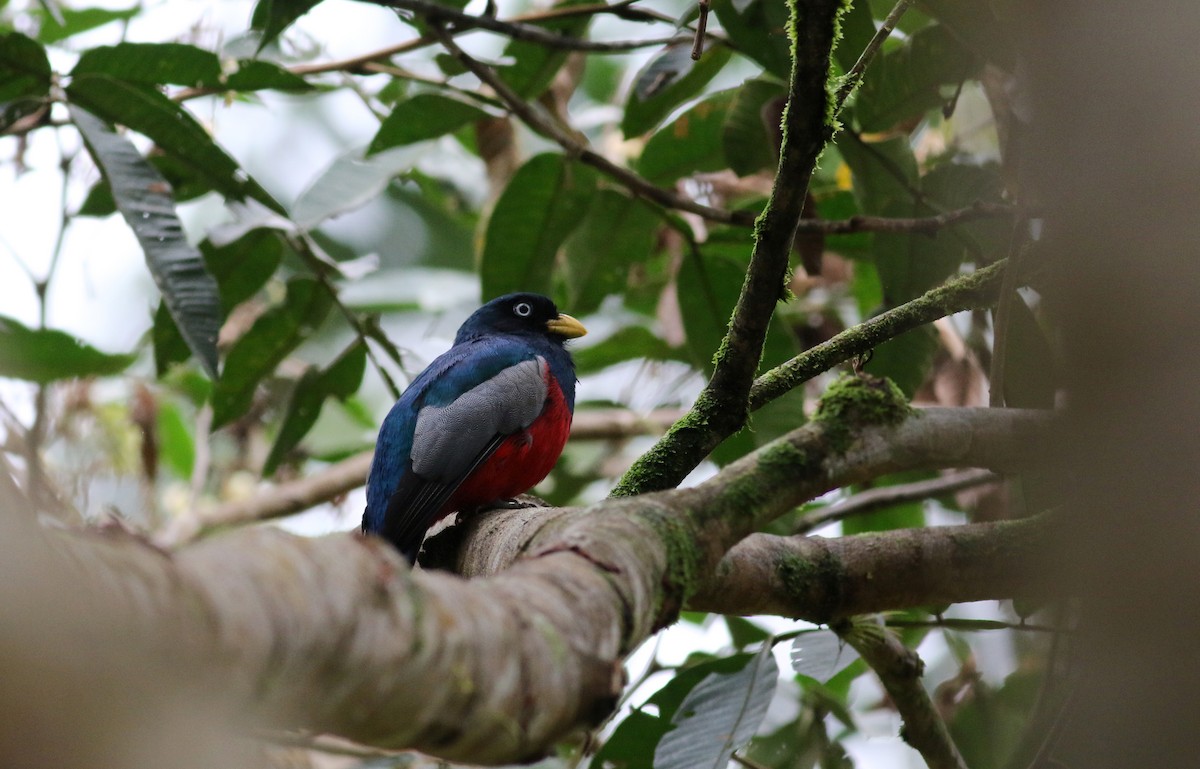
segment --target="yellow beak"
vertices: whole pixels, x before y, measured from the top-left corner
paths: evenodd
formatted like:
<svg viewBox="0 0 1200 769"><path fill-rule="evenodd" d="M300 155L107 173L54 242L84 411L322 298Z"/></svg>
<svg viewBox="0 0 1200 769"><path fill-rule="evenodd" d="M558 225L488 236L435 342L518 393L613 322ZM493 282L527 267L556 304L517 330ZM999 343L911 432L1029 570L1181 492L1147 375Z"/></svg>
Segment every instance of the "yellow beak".
<svg viewBox="0 0 1200 769"><path fill-rule="evenodd" d="M547 322L546 326L549 332L571 339L584 336L587 332L586 328L575 318L566 314L559 314L559 316Z"/></svg>

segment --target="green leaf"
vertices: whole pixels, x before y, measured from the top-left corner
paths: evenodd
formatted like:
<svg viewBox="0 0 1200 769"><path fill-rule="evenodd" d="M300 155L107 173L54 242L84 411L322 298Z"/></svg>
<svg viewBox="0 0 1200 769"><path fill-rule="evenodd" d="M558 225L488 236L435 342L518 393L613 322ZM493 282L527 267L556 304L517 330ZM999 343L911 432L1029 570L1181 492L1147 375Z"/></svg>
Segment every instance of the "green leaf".
<svg viewBox="0 0 1200 769"><path fill-rule="evenodd" d="M285 213L282 207L263 189L221 148L187 110L151 86L128 82L108 75L84 73L73 77L65 90L70 102L111 123L124 125L148 137L181 162L215 191L236 200L252 197L278 213Z"/></svg>
<svg viewBox="0 0 1200 769"><path fill-rule="evenodd" d="M218 247L209 240L202 241L199 248L209 271L217 282L221 301L221 316L222 322L232 309L257 293L275 272L282 260L285 250L284 236L276 230L257 229L228 244ZM187 358L187 347L164 304L160 304L155 316L152 338L157 374L162 377L173 364L181 362Z"/></svg>
<svg viewBox="0 0 1200 769"><path fill-rule="evenodd" d="M702 662L679 672L675 677L648 699L647 705L657 709L657 716L647 709L635 710L620 723L590 763L591 769L661 769L655 758L655 750L663 736L676 727L674 720L677 713L681 714L680 721L685 720L681 707L694 690L704 683L706 689L704 700L708 700L707 693L723 686L729 679L745 672L740 686L731 688L726 693L735 698L751 690L751 684L758 682L760 689L769 678L773 689L776 676L764 676L766 666L774 666L773 658L767 663L762 654L740 653L731 656ZM771 656L768 650L765 657Z"/></svg>
<svg viewBox="0 0 1200 769"><path fill-rule="evenodd" d="M763 66L766 71L785 82L789 78L791 63L790 45L786 35L787 13L787 4L773 0L754 0L748 3L737 0L714 0L711 7L731 41L739 52Z"/></svg>
<svg viewBox="0 0 1200 769"><path fill-rule="evenodd" d="M770 633L747 619L733 615L726 615L724 618L734 647L741 650L747 646L761 643L771 637Z"/></svg>
<svg viewBox="0 0 1200 769"><path fill-rule="evenodd" d="M621 126L623 134L630 138L644 134L656 126L681 104L698 93L721 70L731 57L730 51L722 46L715 46L704 52L700 60L693 63L690 57L690 44L678 44L667 48L657 57L649 62L639 74L627 100Z"/></svg>
<svg viewBox="0 0 1200 769"><path fill-rule="evenodd" d="M870 359L864 367L865 371L875 376L891 379L907 397L911 398L924 381L931 367L938 345L936 333L932 326L924 326L887 341L875 348Z"/></svg>
<svg viewBox="0 0 1200 769"><path fill-rule="evenodd" d="M916 32L897 48L885 51L866 72L855 103L854 115L864 133L886 131L900 123L919 116L928 110L940 107L946 99L941 90L942 86L954 86L978 74L982 62L943 26L937 25Z"/></svg>
<svg viewBox="0 0 1200 769"><path fill-rule="evenodd" d="M578 373L591 373L621 362L638 359L661 360L686 360L683 350L670 347L664 340L643 326L628 326L621 329L601 342L590 346L573 350L572 353Z"/></svg>
<svg viewBox="0 0 1200 769"><path fill-rule="evenodd" d="M484 234L480 270L483 297L487 299L514 291L531 291L549 294L555 259L561 244L584 217L595 191L596 173L593 169L554 153L545 153L532 158L516 171L494 206Z"/></svg>
<svg viewBox="0 0 1200 769"><path fill-rule="evenodd" d="M831 630L822 629L800 634L793 640L789 656L793 669L797 673L823 683L827 681L858 659L858 653Z"/></svg>
<svg viewBox="0 0 1200 769"><path fill-rule="evenodd" d="M662 737L653 753L655 769L724 769L731 760L733 752L746 746L765 716L777 685L778 671L770 644L764 644L761 650L738 671L727 673L711 673L689 692L671 718L674 728Z"/></svg>
<svg viewBox="0 0 1200 769"><path fill-rule="evenodd" d="M488 114L475 105L461 99L439 94L425 93L398 103L384 120L366 151L367 156L395 147L414 143L438 137L452 132L469 123L487 118Z"/></svg>
<svg viewBox="0 0 1200 769"><path fill-rule="evenodd" d="M83 137L90 154L103 172L119 210L134 232L145 254L147 265L161 292L163 300L189 347L212 377L217 377L217 356L216 341L220 323L218 286L208 271L200 254L188 241L175 211L169 185L148 162L144 160L130 141L114 132L87 111L72 104L69 114Z"/></svg>
<svg viewBox="0 0 1200 769"><path fill-rule="evenodd" d="M321 0L259 0L254 9L251 19L251 28L261 31L262 36L259 46L259 51L272 42L288 27L318 4Z"/></svg>
<svg viewBox="0 0 1200 769"><path fill-rule="evenodd" d="M253 325L233 346L227 355L224 375L217 383L212 396L214 430L225 425L245 413L252 401L254 392L260 381L273 372L277 365L322 322L332 306L332 299L327 288L314 279L297 277L288 282L286 296L282 304L269 310L258 318Z"/></svg>
<svg viewBox="0 0 1200 769"><path fill-rule="evenodd" d="M213 52L182 43L121 43L114 46L104 46L85 50L71 73L73 77L86 74L110 76L124 81L151 85L172 84L190 87L238 91L273 89L295 91L311 88L305 80L270 62L242 59L224 69L220 58Z"/></svg>
<svg viewBox="0 0 1200 769"><path fill-rule="evenodd" d="M725 156L731 169L740 176L746 176L762 170L775 169L778 163L778 148L781 136L779 118L786 99L786 87L774 80L756 78L748 80L736 91L736 95L727 112L721 138Z"/></svg>
<svg viewBox="0 0 1200 769"><path fill-rule="evenodd" d="M146 158L171 186L176 203L188 202L210 191L209 185L197 178L191 168L173 156L160 153L155 153ZM108 186L101 180L92 187L80 208L76 213L81 216L104 217L116 212L116 205Z"/></svg>
<svg viewBox="0 0 1200 769"><path fill-rule="evenodd" d="M20 33L12 32L0 37L0 103L24 97L42 97L48 94L51 71L45 51L40 44Z"/></svg>
<svg viewBox="0 0 1200 769"><path fill-rule="evenodd" d="M179 408L171 399L159 399L156 421L160 455L167 467L179 478L190 479L193 471L195 456L195 447L190 426L184 418Z"/></svg>
<svg viewBox="0 0 1200 769"><path fill-rule="evenodd" d="M551 47L530 41L512 40L506 46L503 53L504 58L513 60L513 64L498 68L498 74L518 94L531 100L542 94L566 61L571 51ZM590 14L553 20L539 25L546 30L568 37L578 37L586 31L590 23ZM587 5L591 0L567 0L554 6L559 9L577 5Z"/></svg>
<svg viewBox="0 0 1200 769"><path fill-rule="evenodd" d="M29 329L16 320L5 316L0 316L0 377L10 377L43 384L63 379L113 375L121 372L137 358L133 355L104 353L59 330L45 329Z"/></svg>
<svg viewBox="0 0 1200 769"><path fill-rule="evenodd" d="M412 168L420 154L418 148L400 147L364 158L358 149L339 157L316 178L300 195L293 206L292 219L301 229L312 229L327 219L357 208L375 198L399 175Z"/></svg>
<svg viewBox="0 0 1200 769"><path fill-rule="evenodd" d="M294 388L279 432L264 465L263 477L271 476L286 457L305 436L316 422L327 398L332 397L344 401L356 392L361 384L366 362L366 346L361 340L357 340L327 368L319 372L315 369L307 369Z"/></svg>
<svg viewBox="0 0 1200 769"><path fill-rule="evenodd" d="M694 173L717 171L727 166L723 150L723 134L727 113L735 95L735 91L723 91L696 104L671 123L654 134L648 141L637 164L638 171L649 180L661 185L667 185L679 178Z"/></svg>
<svg viewBox="0 0 1200 769"><path fill-rule="evenodd" d="M37 38L43 43L49 45L80 33L85 32L115 21L127 21L138 15L142 10L141 4L136 4L126 9L84 8L78 9L58 6L59 19L50 13L40 12L40 24Z"/></svg>
<svg viewBox="0 0 1200 769"><path fill-rule="evenodd" d="M20 119L43 108L47 104L50 82L50 68L45 51L38 43L23 35L13 32L0 37L0 133Z"/></svg>
<svg viewBox="0 0 1200 769"><path fill-rule="evenodd" d="M656 244L660 220L656 213L640 200L606 188L596 194L586 216L565 245L565 279L569 307L573 313L585 314L594 311L606 296L622 291L627 282L630 265L645 262Z"/></svg>

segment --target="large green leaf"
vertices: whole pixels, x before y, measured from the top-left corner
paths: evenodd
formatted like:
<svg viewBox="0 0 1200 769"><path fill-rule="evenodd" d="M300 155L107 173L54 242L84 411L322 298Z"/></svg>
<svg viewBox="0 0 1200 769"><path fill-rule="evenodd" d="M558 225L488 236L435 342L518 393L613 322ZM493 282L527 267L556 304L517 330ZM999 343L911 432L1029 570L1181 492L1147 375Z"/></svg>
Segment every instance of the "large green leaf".
<svg viewBox="0 0 1200 769"><path fill-rule="evenodd" d="M160 290L164 302L187 344L212 377L217 376L217 357L216 342L220 322L219 297L217 283L208 272L200 253L188 241L175 211L169 185L139 153L130 141L114 132L100 120L85 110L72 105L69 114L82 135L90 154L102 171L118 208L134 232L144 252L148 267Z"/></svg>
<svg viewBox="0 0 1200 769"><path fill-rule="evenodd" d="M233 242L218 247L209 240L203 241L199 247L207 267L217 282L221 301L221 318L226 318L232 309L259 291L279 266L286 250L283 235L276 230L258 229L250 232ZM162 377L172 365L187 359L187 347L165 304L160 304L155 316L152 339L157 374Z"/></svg>
<svg viewBox="0 0 1200 769"><path fill-rule="evenodd" d="M638 171L648 179L665 186L683 176L695 173L715 171L727 167L723 149L723 132L729 108L734 100L735 90L719 92L694 105L675 120L655 133L648 141L637 164Z"/></svg>
<svg viewBox="0 0 1200 769"><path fill-rule="evenodd" d="M1016 408L1028 408L1049 409L1054 407L1056 390L1059 384L1059 363L1044 331L1022 297L1018 295L1013 297L1006 338L1007 348L1004 382L1005 405Z"/></svg>
<svg viewBox="0 0 1200 769"><path fill-rule="evenodd" d="M480 269L483 297L487 299L513 291L533 291L550 294L555 258L562 243L584 217L595 191L596 171L553 152L532 157L513 176L493 208L484 236Z"/></svg>
<svg viewBox="0 0 1200 769"><path fill-rule="evenodd" d="M791 61L790 48L786 33L787 15L787 3L770 0L714 0L711 7L731 41L740 53L757 62L773 75L786 81L790 73Z"/></svg>
<svg viewBox="0 0 1200 769"><path fill-rule="evenodd" d="M312 229L327 219L362 206L380 194L396 177L412 168L419 156L418 148L400 147L363 158L361 150L354 150L335 159L298 197L292 208L292 220L302 229Z"/></svg>
<svg viewBox="0 0 1200 769"><path fill-rule="evenodd" d="M210 186L196 176L193 170L174 156L156 152L146 158L167 181L171 186L176 204L195 199L209 192ZM116 212L116 206L109 188L102 180L93 185L76 215L83 216L105 217Z"/></svg>
<svg viewBox="0 0 1200 769"><path fill-rule="evenodd" d="M111 123L124 125L150 138L164 150L186 164L198 179L202 179L215 191L236 200L252 197L278 213L284 213L283 208L224 151L186 109L149 85L130 82L104 74L82 73L73 77L65 91L70 102Z"/></svg>
<svg viewBox="0 0 1200 769"><path fill-rule="evenodd" d="M121 43L114 46L101 46L84 51L71 73L73 77L88 74L107 75L125 81L152 85L171 84L191 87L241 91L265 89L304 90L310 87L304 79L270 62L245 59L223 65L221 59L213 52L182 43Z"/></svg>
<svg viewBox="0 0 1200 769"><path fill-rule="evenodd" d="M272 308L258 318L253 325L233 346L226 357L225 374L214 389L212 397L214 430L244 414L252 401L255 389L262 380L273 372L277 365L324 320L332 305L332 298L327 288L314 279L300 277L288 281L286 296L282 304Z"/></svg>
<svg viewBox="0 0 1200 769"><path fill-rule="evenodd" d="M42 108L48 97L50 82L50 67L45 51L38 43L23 35L14 32L0 36L0 131L4 130L23 117Z"/></svg>
<svg viewBox="0 0 1200 769"><path fill-rule="evenodd" d="M366 152L367 156L395 147L435 138L452 132L469 123L487 118L488 114L473 104L458 98L440 94L424 93L398 103L384 120Z"/></svg>
<svg viewBox="0 0 1200 769"><path fill-rule="evenodd" d="M678 738L671 738L670 753L660 757L671 762L670 767L725 767L725 763L717 763L728 743L748 739L759 721L776 683L777 673L769 646L757 654L742 653L697 664L682 671L648 699L647 704L657 709L657 716L646 709L636 709L620 723L590 764L591 769L664 769L657 752L671 731L686 728L684 735L691 737L692 724L699 717L701 725L708 725L711 733L694 739L706 749L703 756L687 754L688 760L700 760L697 764L676 764L675 760L684 758L684 745L675 746ZM739 718L734 708L758 719L751 727L751 718Z"/></svg>
<svg viewBox="0 0 1200 769"><path fill-rule="evenodd" d="M854 114L862 131L872 132L889 130L899 123L919 116L928 110L941 106L946 98L940 89L944 86L955 86L978 73L982 62L941 24L917 31L899 47L884 52L867 70L856 100Z"/></svg>
<svg viewBox="0 0 1200 769"><path fill-rule="evenodd" d="M271 476L280 464L311 429L316 422L327 398L333 397L343 401L355 393L361 384L366 362L366 346L361 340L357 340L324 370L308 369L294 387L278 434L264 465L263 476Z"/></svg>
<svg viewBox="0 0 1200 769"><path fill-rule="evenodd" d="M761 78L746 80L737 90L735 97L727 112L721 138L725 157L731 169L741 177L763 170L774 169L778 163L778 149L781 138L780 119L786 98L786 87L777 81Z"/></svg>
<svg viewBox="0 0 1200 769"><path fill-rule="evenodd" d="M568 301L572 312L584 314L594 311L606 296L620 292L626 286L630 265L647 261L655 244L660 221L659 216L641 200L606 188L597 193L586 216L567 242L565 249L565 278Z"/></svg>
<svg viewBox="0 0 1200 769"><path fill-rule="evenodd" d="M61 379L113 375L121 372L135 360L134 355L104 353L59 330L47 329L30 329L14 319L0 315L0 377L10 377L44 384Z"/></svg>
<svg viewBox="0 0 1200 769"><path fill-rule="evenodd" d="M627 99L620 129L626 137L640 136L655 127L680 105L697 94L727 63L732 53L722 46L714 46L705 51L699 61L693 61L690 56L690 44L677 44L668 47L641 70Z"/></svg>
<svg viewBox="0 0 1200 769"><path fill-rule="evenodd" d="M711 673L689 692L672 717L673 728L659 742L654 753L654 766L658 769L725 769L731 760L733 752L743 747L752 737L765 716L777 685L778 671L770 644L764 644L761 650L738 671L727 673Z"/></svg>

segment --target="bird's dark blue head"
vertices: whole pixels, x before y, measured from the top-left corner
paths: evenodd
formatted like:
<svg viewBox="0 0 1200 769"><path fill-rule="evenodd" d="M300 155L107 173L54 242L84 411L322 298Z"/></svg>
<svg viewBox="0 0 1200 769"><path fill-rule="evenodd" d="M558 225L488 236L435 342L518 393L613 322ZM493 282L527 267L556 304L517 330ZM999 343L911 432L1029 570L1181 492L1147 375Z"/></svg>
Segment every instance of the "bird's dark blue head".
<svg viewBox="0 0 1200 769"><path fill-rule="evenodd" d="M585 327L572 316L560 313L552 300L545 296L534 293L512 293L492 300L475 311L463 324L457 332L455 344L497 334L521 336L547 339L560 345L568 339L580 337L587 333Z"/></svg>

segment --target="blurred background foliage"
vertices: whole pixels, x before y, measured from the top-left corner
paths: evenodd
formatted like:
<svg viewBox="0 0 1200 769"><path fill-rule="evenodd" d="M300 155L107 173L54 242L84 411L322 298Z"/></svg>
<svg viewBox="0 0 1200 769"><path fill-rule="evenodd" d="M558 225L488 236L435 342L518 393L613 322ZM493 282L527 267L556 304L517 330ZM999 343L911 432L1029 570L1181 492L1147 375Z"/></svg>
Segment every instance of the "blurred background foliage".
<svg viewBox="0 0 1200 769"><path fill-rule="evenodd" d="M396 2L396 9L351 2L99 3L0 2L0 118L4 205L0 371L5 463L30 478L65 521L116 516L153 533L192 511L245 497L372 448L376 426L407 379L447 346L458 323L481 301L515 289L545 292L592 329L573 349L580 373L579 434L538 494L557 505L596 500L693 398L709 374L750 258L753 228L774 176L790 58L783 0L712 0L704 39L695 43L700 11L686 0L537 3ZM864 320L1009 253L1022 106L1005 2L924 0L904 12L839 116L841 130L819 160L794 248L789 297L777 309L761 363L764 371ZM597 743L552 762L595 766L692 766L680 748L678 712L692 713L700 732L737 734L735 760L752 767L906 766L918 759L898 740L891 705L840 642L813 647L814 629L779 620L688 616L671 650L644 650L631 664L630 706ZM978 606L905 613L904 639L931 661L926 681L971 767L1015 766L1038 693L1047 647L1043 634L1010 630L1008 608ZM982 405L997 338L1006 345L1005 389L1009 406L1052 406L1057 383L1055 347L1032 292L1014 302L1006 335L994 334L989 312L962 313L887 341L858 366L893 380L918 403ZM1034 501L1036 483L1006 488L985 477L958 489L831 514L820 533L847 533L1001 517ZM827 378L822 376L755 413L750 428L726 440L694 478L799 425ZM854 0L843 15L830 90L838 88L894 6L881 0ZM472 74L430 32L439 9L493 22L480 32L458 18L452 33L471 59L493 72L540 125L515 117L512 101ZM357 491L285 524L307 533L353 527L363 505ZM866 489L846 489L775 522L776 532L798 531ZM703 204L719 218L651 198L630 181L636 175L677 201ZM800 660L784 676L757 649L767 642ZM910 473L871 484L903 486L937 477ZM609 160L617 174L588 161L588 152ZM730 697L753 706L726 712Z"/></svg>

